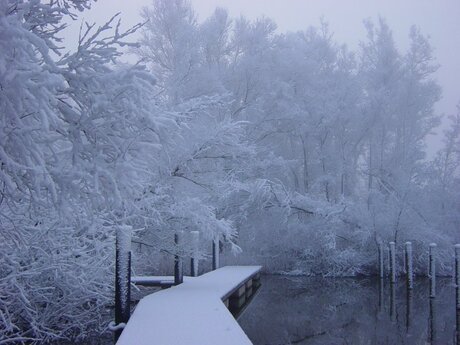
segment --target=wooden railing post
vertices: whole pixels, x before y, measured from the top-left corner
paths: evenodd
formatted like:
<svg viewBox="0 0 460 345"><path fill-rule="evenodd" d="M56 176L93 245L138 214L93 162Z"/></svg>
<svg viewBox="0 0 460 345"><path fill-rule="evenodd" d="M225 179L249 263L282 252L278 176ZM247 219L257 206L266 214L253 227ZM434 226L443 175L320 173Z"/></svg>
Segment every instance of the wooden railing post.
<svg viewBox="0 0 460 345"><path fill-rule="evenodd" d="M198 257L199 245L199 235L200 235L199 231L191 231L192 241L192 246L191 265L190 270L192 278L198 276L199 264L198 266L199 261Z"/></svg>
<svg viewBox="0 0 460 345"><path fill-rule="evenodd" d="M175 250L174 265L174 284L177 285L183 283L183 263L182 258L179 252L183 233L181 230L180 232L176 232L174 235Z"/></svg>
<svg viewBox="0 0 460 345"><path fill-rule="evenodd" d="M212 246L212 270L215 270L219 268L219 245L219 238L217 237L213 239Z"/></svg>
<svg viewBox="0 0 460 345"><path fill-rule="evenodd" d="M132 230L131 226L125 226L119 226L116 231L116 246L115 279L115 326L128 322L130 315L130 292L131 270L131 242ZM122 329L117 329L115 332L115 339L117 340L121 333Z"/></svg>

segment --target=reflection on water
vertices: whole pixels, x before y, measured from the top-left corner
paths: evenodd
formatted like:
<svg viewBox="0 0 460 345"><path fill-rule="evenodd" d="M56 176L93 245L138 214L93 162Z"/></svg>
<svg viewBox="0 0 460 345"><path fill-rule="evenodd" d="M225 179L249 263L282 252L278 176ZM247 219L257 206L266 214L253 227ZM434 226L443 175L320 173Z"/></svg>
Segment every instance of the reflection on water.
<svg viewBox="0 0 460 345"><path fill-rule="evenodd" d="M429 283L427 279L415 279L413 291L407 290L403 278L395 284L371 278L362 279L340 278L342 279L274 276L263 276L262 281L262 288L247 310L238 320L244 330L255 345L308 344L334 345L343 344L364 345L433 344L444 345L448 344L457 345L455 330L456 322L455 291L451 279L447 278L437 280L437 298L429 298Z"/></svg>

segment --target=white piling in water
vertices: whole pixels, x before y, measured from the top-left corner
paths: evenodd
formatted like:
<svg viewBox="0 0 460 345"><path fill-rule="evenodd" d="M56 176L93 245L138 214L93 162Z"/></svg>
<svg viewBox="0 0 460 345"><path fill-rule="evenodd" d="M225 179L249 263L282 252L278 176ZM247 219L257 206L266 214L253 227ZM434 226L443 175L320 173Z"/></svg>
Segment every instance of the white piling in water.
<svg viewBox="0 0 460 345"><path fill-rule="evenodd" d="M430 288L430 298L434 298L436 295L436 275L435 254L435 250L437 245L435 243L431 243L429 246L429 268Z"/></svg>
<svg viewBox="0 0 460 345"><path fill-rule="evenodd" d="M384 254L383 243L379 243L378 248L378 253L379 271L379 275L380 279L383 279L384 277Z"/></svg>
<svg viewBox="0 0 460 345"><path fill-rule="evenodd" d="M407 288L411 290L412 288L413 290L413 268L412 247L412 243L410 242L406 242L405 245L405 266L406 276Z"/></svg>
<svg viewBox="0 0 460 345"><path fill-rule="evenodd" d="M191 276L194 277L198 276L198 272L199 266L198 267L199 258L198 260L199 242L199 235L200 235L199 231L191 231L192 240L191 238L192 245L191 266Z"/></svg>
<svg viewBox="0 0 460 345"><path fill-rule="evenodd" d="M391 283L395 283L396 281L396 266L395 247L395 242L391 242L389 243L390 263L390 281Z"/></svg>
<svg viewBox="0 0 460 345"><path fill-rule="evenodd" d="M212 270L214 270L218 269L220 264L219 261L219 249L220 251L219 244L219 238L217 237L213 240L212 247Z"/></svg>

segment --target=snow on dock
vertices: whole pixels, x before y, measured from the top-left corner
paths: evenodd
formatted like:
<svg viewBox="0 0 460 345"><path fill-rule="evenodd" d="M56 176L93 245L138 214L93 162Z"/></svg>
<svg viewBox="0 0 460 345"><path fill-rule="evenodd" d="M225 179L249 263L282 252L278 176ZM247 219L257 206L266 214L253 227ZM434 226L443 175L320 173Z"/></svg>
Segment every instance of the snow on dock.
<svg viewBox="0 0 460 345"><path fill-rule="evenodd" d="M139 285L148 286L170 286L174 285L174 276L133 276L135 277L131 277L131 283Z"/></svg>
<svg viewBox="0 0 460 345"><path fill-rule="evenodd" d="M251 291L253 280L259 276L261 266L226 266L198 277L189 277L180 285L143 297L134 311L116 344L121 345L237 345L248 345L252 344L228 309L228 305L245 299L245 292Z"/></svg>

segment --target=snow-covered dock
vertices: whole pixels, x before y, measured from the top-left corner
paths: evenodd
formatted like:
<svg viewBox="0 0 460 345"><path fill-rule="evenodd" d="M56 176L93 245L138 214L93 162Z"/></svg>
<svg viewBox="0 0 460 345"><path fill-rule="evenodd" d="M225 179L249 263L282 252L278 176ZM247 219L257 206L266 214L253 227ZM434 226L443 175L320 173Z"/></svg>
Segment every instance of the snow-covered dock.
<svg viewBox="0 0 460 345"><path fill-rule="evenodd" d="M135 277L131 277L131 283L138 285L149 286L151 286L170 287L174 285L174 276L133 276Z"/></svg>
<svg viewBox="0 0 460 345"><path fill-rule="evenodd" d="M197 277L190 277L181 284L168 289L157 292L141 299L118 340L117 345L213 345L248 345L252 343L240 327L228 308L241 306L253 292L253 285L258 284L261 266L226 266Z"/></svg>

